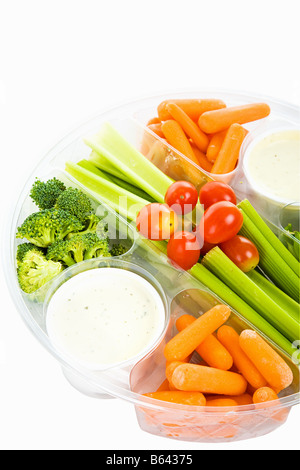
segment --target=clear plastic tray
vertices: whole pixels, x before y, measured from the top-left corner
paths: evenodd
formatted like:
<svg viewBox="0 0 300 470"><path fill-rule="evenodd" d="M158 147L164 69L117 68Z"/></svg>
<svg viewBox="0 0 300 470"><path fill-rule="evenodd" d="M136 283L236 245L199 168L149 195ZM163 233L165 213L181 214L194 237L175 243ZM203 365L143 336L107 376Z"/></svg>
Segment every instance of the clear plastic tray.
<svg viewBox="0 0 300 470"><path fill-rule="evenodd" d="M268 433L284 423L292 407L299 403L299 367L276 345L271 343L292 367L295 379L292 385L281 394L279 403L270 408L250 405L226 409L210 407L200 408L166 403L162 405L155 400L141 396L159 386L164 379L164 366L163 347L175 331L175 318L186 312L196 317L222 301L187 273L176 269L170 265L167 259L151 242L141 239L125 220L104 204L93 193L88 193L97 208L101 202L100 211L107 211L107 217L113 220L118 228L115 234L115 239L127 240L128 252L119 257L85 261L69 268L33 295L26 295L19 288L16 274L15 257L17 242L15 238L16 229L28 214L36 210L28 195L35 177L46 179L57 176L69 185L82 187L64 172L64 161L69 160L77 161L88 156L91 150L83 143L83 138L98 131L102 123L109 121L120 131L123 136L137 148L142 150L147 133L147 145L159 147L162 152L171 152L171 158L176 158L176 152L145 128L146 121L155 115L157 105L169 96L164 95L147 99L116 108L92 119L61 140L42 160L22 189L12 217L9 223L5 241L5 269L7 281L12 297L21 316L38 341L56 358L68 380L81 392L97 398L117 397L128 401L135 406L138 422L143 430L161 436L184 440L204 442L223 442L252 438ZM120 269L129 269L144 277L155 286L164 299L166 316L164 330L159 338L144 357L136 359L135 363L128 363L98 371L89 370L59 353L48 337L45 322L45 314L47 303L52 294L66 279L88 269L105 269L108 263ZM212 91L197 92L173 95L169 98L198 96L221 98L229 105L258 101L267 101L270 105L274 116L288 122L294 123L298 116L298 110L292 106L255 96ZM248 328L257 329L233 309L228 323L238 331ZM263 204L248 187L240 197L247 196L266 218ZM236 189L241 177L242 159L233 175L227 180ZM200 186L214 177L197 168ZM278 214L269 222L278 235L283 232L279 225Z"/></svg>

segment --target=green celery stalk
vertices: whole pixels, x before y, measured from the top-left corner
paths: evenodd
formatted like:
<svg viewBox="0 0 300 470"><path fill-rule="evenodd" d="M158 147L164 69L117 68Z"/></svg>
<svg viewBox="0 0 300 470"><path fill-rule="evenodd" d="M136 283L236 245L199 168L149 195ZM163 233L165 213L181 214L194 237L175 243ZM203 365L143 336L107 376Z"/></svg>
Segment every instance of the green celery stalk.
<svg viewBox="0 0 300 470"><path fill-rule="evenodd" d="M198 263L189 271L191 275L197 279L224 302L233 308L255 328L257 328L261 333L272 341L286 353L290 356L294 355L295 350L289 340L280 332L269 323L256 311L232 290L223 282L201 264Z"/></svg>
<svg viewBox="0 0 300 470"><path fill-rule="evenodd" d="M247 273L247 276L268 295L282 308L292 316L295 320L300 321L300 305L294 300L270 281L263 275L254 269Z"/></svg>
<svg viewBox="0 0 300 470"><path fill-rule="evenodd" d="M94 165L101 170L106 172L117 177L131 183L133 182L129 180L128 176L124 174L102 155L100 155L93 150L92 151L88 159Z"/></svg>
<svg viewBox="0 0 300 470"><path fill-rule="evenodd" d="M123 173L127 175L133 183L142 189L158 202L164 203L165 193L173 181L154 165L120 135L109 123L105 123L98 134L91 138L86 138L84 141L90 148L100 155L102 155Z"/></svg>
<svg viewBox="0 0 300 470"><path fill-rule="evenodd" d="M91 161L83 160L77 163L77 164L83 168L84 168L110 181L124 189L142 198L151 202L156 202L149 195L139 188L126 181L106 172L107 171L99 170Z"/></svg>
<svg viewBox="0 0 300 470"><path fill-rule="evenodd" d="M259 265L267 276L283 291L297 302L299 301L300 281L296 273L294 272L280 255L267 238L266 239L260 230L247 215L242 209L240 209L243 215L244 220L242 228L239 233L252 241L256 246L259 252Z"/></svg>
<svg viewBox="0 0 300 470"><path fill-rule="evenodd" d="M286 247L273 232L247 199L245 199L238 204L238 206L249 218L261 233L264 238L268 240L269 244L273 246L274 249L278 254L285 262L294 273L299 277L300 275L300 265L296 258L294 257Z"/></svg>
<svg viewBox="0 0 300 470"><path fill-rule="evenodd" d="M150 202L141 198L118 186L104 178L87 170L72 162L67 162L65 167L66 171L80 183L90 190L99 202L103 202L120 214L131 221L136 220L137 213L146 205Z"/></svg>
<svg viewBox="0 0 300 470"><path fill-rule="evenodd" d="M283 309L232 262L222 251L219 247L215 247L206 254L202 261L203 265L216 275L220 279L241 298L261 315L267 321L275 328L279 331L292 342L300 339L299 322L292 317Z"/></svg>

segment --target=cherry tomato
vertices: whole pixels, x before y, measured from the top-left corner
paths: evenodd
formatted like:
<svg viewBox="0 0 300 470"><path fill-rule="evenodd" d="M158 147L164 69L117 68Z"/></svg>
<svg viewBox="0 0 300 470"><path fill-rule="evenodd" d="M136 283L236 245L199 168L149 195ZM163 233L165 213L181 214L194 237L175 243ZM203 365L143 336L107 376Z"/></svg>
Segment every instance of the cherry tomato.
<svg viewBox="0 0 300 470"><path fill-rule="evenodd" d="M152 240L168 240L173 234L176 230L178 225L178 218L174 211L169 208L166 204L152 203L142 208L137 217L136 223L138 231L146 238Z"/></svg>
<svg viewBox="0 0 300 470"><path fill-rule="evenodd" d="M259 261L259 253L254 243L247 238L237 235L229 240L220 244L220 248L231 260L235 264L245 273L250 271L258 265Z"/></svg>
<svg viewBox="0 0 300 470"><path fill-rule="evenodd" d="M205 210L212 205L217 202L224 201L228 201L236 205L237 199L236 201L236 196L232 188L228 185L222 182L213 181L205 184L201 189L199 195L199 202L203 205Z"/></svg>
<svg viewBox="0 0 300 470"><path fill-rule="evenodd" d="M201 219L198 229L199 236L203 238L206 243L218 244L226 241L236 236L243 224L243 216L240 210L233 203L226 201L222 201L214 204L207 209Z"/></svg>
<svg viewBox="0 0 300 470"><path fill-rule="evenodd" d="M200 246L196 236L192 233L184 231L182 232L176 232L170 239L167 246L167 252L168 256L173 263L178 266L184 270L188 270L192 268L198 261L200 256Z"/></svg>
<svg viewBox="0 0 300 470"><path fill-rule="evenodd" d="M194 185L186 181L177 181L169 187L165 196L165 201L176 213L181 215L186 214L192 212L196 205L198 201L198 192Z"/></svg>

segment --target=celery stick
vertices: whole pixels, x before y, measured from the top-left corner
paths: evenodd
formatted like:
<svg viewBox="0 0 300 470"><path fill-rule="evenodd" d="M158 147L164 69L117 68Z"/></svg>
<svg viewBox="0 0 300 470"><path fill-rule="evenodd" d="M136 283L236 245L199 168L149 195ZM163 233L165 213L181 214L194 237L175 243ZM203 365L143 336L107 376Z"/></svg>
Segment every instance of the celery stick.
<svg viewBox="0 0 300 470"><path fill-rule="evenodd" d="M76 164L102 177L128 191L150 202L156 202L149 195L139 188L126 181L106 172L107 171L99 170L91 161L85 160L80 161Z"/></svg>
<svg viewBox="0 0 300 470"><path fill-rule="evenodd" d="M88 159L88 160L101 170L113 175L119 178L129 182L132 183L128 177L124 174L109 161L102 155L100 155L93 150L92 151Z"/></svg>
<svg viewBox="0 0 300 470"><path fill-rule="evenodd" d="M261 233L269 242L271 244L278 254L294 272L299 278L300 274L300 264L297 260L273 232L247 199L245 199L238 204L238 207L243 210L245 214L246 214Z"/></svg>
<svg viewBox="0 0 300 470"><path fill-rule="evenodd" d="M103 202L120 214L131 221L136 220L137 213L146 205L150 202L133 194L103 178L87 170L72 162L66 162L66 172L72 176L80 183L92 192L94 196L99 202Z"/></svg>
<svg viewBox="0 0 300 470"><path fill-rule="evenodd" d="M202 261L203 265L216 275L220 279L241 298L246 302L254 309L267 321L275 328L291 341L299 340L299 323L284 310L231 261L222 251L219 247L215 247L206 254Z"/></svg>
<svg viewBox="0 0 300 470"><path fill-rule="evenodd" d="M99 133L95 136L89 139L85 139L85 143L98 154L102 155L123 173L129 177L132 182L149 194L158 202L163 203L166 192L173 181L147 159L121 136L109 123L105 123Z"/></svg>
<svg viewBox="0 0 300 470"><path fill-rule="evenodd" d="M268 295L282 308L285 310L294 318L299 322L300 320L300 305L270 281L266 277L255 270L251 270L251 271L247 273L247 276Z"/></svg>
<svg viewBox="0 0 300 470"><path fill-rule="evenodd" d="M89 161L87 160L82 160L77 163L77 165L109 181L113 182L111 178L106 174Z"/></svg>
<svg viewBox="0 0 300 470"><path fill-rule="evenodd" d="M240 234L251 240L257 247L260 256L259 265L265 273L276 285L297 302L299 301L300 280L297 275L288 265L272 245L267 238L264 237L260 230L252 221L242 209L240 209L243 215L244 221Z"/></svg>
<svg viewBox="0 0 300 470"><path fill-rule="evenodd" d="M275 328L271 325L251 307L216 276L202 265L198 263L190 270L191 275L197 279L209 289L224 302L234 309L243 317L263 334L272 341L290 356L292 356L295 351L290 341Z"/></svg>

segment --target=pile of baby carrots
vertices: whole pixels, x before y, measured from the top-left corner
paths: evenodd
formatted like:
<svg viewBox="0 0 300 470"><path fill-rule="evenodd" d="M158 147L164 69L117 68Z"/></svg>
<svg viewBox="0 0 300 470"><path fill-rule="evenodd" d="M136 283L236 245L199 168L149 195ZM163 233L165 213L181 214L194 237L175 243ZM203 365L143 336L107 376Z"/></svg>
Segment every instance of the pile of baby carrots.
<svg viewBox="0 0 300 470"><path fill-rule="evenodd" d="M146 393L145 396L159 400L185 405L200 406L224 406L228 407L272 402L279 399L278 394L293 383L293 373L291 369L278 353L257 333L253 330L247 329L238 334L234 328L225 324L231 315L230 307L223 305L217 305L196 319L191 315L185 314L179 317L176 323L177 333L165 346L164 353L166 360L166 378L159 388L153 393ZM195 351L200 355L201 363L190 363L191 358Z"/></svg>
<svg viewBox="0 0 300 470"><path fill-rule="evenodd" d="M270 106L265 103L256 103L232 107L227 107L223 101L218 99L178 99L176 100L164 100L157 108L158 116L150 120L147 125L153 132L193 162L209 173L216 174L226 174L232 172L236 167L239 157L240 148L248 131L241 125L267 117L270 113ZM184 168L186 162L181 162Z"/></svg>

